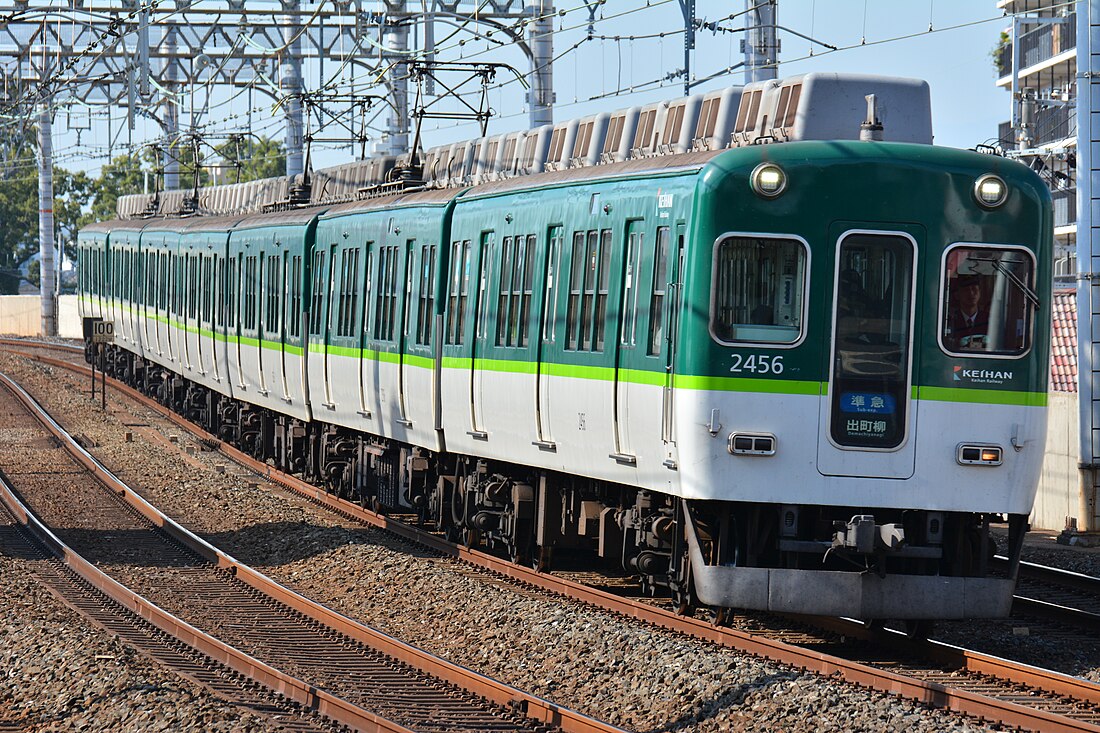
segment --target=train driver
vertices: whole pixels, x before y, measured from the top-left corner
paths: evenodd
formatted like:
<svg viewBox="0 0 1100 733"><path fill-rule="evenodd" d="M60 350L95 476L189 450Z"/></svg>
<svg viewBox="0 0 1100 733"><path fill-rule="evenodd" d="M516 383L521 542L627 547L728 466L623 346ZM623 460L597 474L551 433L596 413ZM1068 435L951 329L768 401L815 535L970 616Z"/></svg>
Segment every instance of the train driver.
<svg viewBox="0 0 1100 733"><path fill-rule="evenodd" d="M989 309L983 302L981 278L977 275L960 275L953 279L944 334L945 345L950 349L956 351L986 351L989 325Z"/></svg>

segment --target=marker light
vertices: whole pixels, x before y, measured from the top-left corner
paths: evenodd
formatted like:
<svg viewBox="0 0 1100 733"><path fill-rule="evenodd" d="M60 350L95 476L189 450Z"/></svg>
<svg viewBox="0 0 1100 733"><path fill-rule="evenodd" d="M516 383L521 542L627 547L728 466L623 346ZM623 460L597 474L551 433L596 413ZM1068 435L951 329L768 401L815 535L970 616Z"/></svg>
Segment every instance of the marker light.
<svg viewBox="0 0 1100 733"><path fill-rule="evenodd" d="M769 198L777 197L785 190L787 183L786 174L776 164L764 163L756 167L751 176L751 184L753 189L757 194Z"/></svg>
<svg viewBox="0 0 1100 733"><path fill-rule="evenodd" d="M956 459L960 465L978 465L997 466L1003 464L1003 450L998 446L960 444L957 448Z"/></svg>
<svg viewBox="0 0 1100 733"><path fill-rule="evenodd" d="M987 174L978 178L975 183L974 192L975 197L980 204L988 208L994 208L1002 205L1007 197L1007 187L1004 181L996 175Z"/></svg>

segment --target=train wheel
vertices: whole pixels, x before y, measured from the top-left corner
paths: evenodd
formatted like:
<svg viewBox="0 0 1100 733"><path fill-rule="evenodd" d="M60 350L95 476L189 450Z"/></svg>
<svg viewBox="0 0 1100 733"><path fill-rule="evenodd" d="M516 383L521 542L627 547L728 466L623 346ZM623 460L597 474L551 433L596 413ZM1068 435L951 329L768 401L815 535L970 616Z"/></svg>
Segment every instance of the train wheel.
<svg viewBox="0 0 1100 733"><path fill-rule="evenodd" d="M671 591L674 604L677 609L676 614L683 616L691 616L696 605L696 601L693 590L693 581L690 563L685 559L682 570L682 577L678 579L670 578L669 586Z"/></svg>
<svg viewBox="0 0 1100 733"><path fill-rule="evenodd" d="M533 550L529 559L530 567L538 572L549 572L551 566L552 548L544 546L536 545Z"/></svg>
<svg viewBox="0 0 1100 733"><path fill-rule="evenodd" d="M933 622L928 620L907 620L903 623L906 636L911 639L917 641L922 641L928 639L933 630Z"/></svg>

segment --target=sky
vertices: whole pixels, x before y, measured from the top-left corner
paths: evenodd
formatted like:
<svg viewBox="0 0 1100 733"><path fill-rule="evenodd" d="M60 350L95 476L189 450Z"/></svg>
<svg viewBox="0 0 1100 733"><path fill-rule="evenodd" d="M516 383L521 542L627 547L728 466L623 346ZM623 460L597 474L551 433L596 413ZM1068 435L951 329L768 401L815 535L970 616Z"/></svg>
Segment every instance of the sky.
<svg viewBox="0 0 1100 733"><path fill-rule="evenodd" d="M930 83L935 144L966 148L994 139L998 124L1009 117L1009 93L996 86L991 53L1001 31L1011 24L991 0L778 0L778 24L842 50L834 51L782 30L779 78L811 71L868 73L921 78ZM683 95L682 79L650 83L683 66L683 20L678 0L606 0L597 6L593 39L586 40L589 17L583 0L556 0L554 47L555 121ZM58 165L96 173L107 158L102 146L93 157L89 144L105 144L107 136L103 124L82 133L79 141L61 113L54 122ZM708 76L741 62L741 33L699 31L691 68L696 78ZM489 125L490 134L528 127L525 89L503 72L488 97L496 116ZM451 46L451 58L508 63L525 72L530 64L515 47L499 44L499 34L493 39L471 38L461 47ZM211 112L200 121L221 132L239 131L249 106L245 94L230 101L226 92L216 92L210 102ZM741 28L744 17L728 18L744 9L744 3L725 0L696 0L696 17L730 29ZM479 136L477 125L429 120L423 132L426 147ZM283 135L282 119L262 97L253 98L254 131L279 138ZM347 148L327 149L314 149L314 167L333 165L354 158ZM738 69L693 88L697 92L743 83L743 73ZM137 144L160 133L152 121L140 121L129 139ZM318 85L319 69L307 64L303 71L309 88ZM383 3L364 1L364 10ZM303 8L315 7L313 3L303 0ZM189 117L186 109L181 117L185 125Z"/></svg>

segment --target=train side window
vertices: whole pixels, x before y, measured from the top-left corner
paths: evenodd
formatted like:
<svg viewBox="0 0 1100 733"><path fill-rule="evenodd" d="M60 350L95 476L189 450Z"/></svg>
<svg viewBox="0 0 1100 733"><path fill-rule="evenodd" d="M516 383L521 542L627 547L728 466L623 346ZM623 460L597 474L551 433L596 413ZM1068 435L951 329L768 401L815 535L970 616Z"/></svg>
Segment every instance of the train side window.
<svg viewBox="0 0 1100 733"><path fill-rule="evenodd" d="M203 321L208 324L212 322L213 312L212 297L213 299L213 259L210 257L203 257L203 276L202 280L203 294Z"/></svg>
<svg viewBox="0 0 1100 733"><path fill-rule="evenodd" d="M725 237L716 245L714 253L710 323L712 336L719 342L728 344L744 342L786 344L794 343L801 339L807 267L807 247L799 240L745 235Z"/></svg>
<svg viewBox="0 0 1100 733"><path fill-rule="evenodd" d="M581 296L583 289L583 275L585 267L585 232L575 232L572 250L567 320L566 349L575 350L580 347Z"/></svg>
<svg viewBox="0 0 1100 733"><path fill-rule="evenodd" d="M941 296L941 346L946 352L969 356L995 355L1002 356L1019 356L1028 351L1031 345L1034 309L1038 306L1038 298L1034 290L1034 260L1030 252L1022 248L963 245L953 247L945 254Z"/></svg>
<svg viewBox="0 0 1100 733"><path fill-rule="evenodd" d="M239 303L241 290L240 285L240 275L239 256L228 259L226 298L226 305L227 323L235 331L238 323Z"/></svg>
<svg viewBox="0 0 1100 733"><path fill-rule="evenodd" d="M246 257L244 263L244 271L242 274L243 283L242 294L241 319L243 328L251 330L254 326L254 310L253 305L255 296L254 292L255 282L255 257Z"/></svg>
<svg viewBox="0 0 1100 733"><path fill-rule="evenodd" d="M437 245L421 245L421 272L418 303L417 334L416 342L420 345L429 345L431 341L431 334L434 321L434 306L435 274Z"/></svg>
<svg viewBox="0 0 1100 733"><path fill-rule="evenodd" d="M398 274L397 270L399 250L397 246L386 246L379 249L378 288L375 296L376 304L374 335L375 339L388 341L393 339L395 318L395 311L398 282Z"/></svg>
<svg viewBox="0 0 1100 733"><path fill-rule="evenodd" d="M639 258L640 252L644 244L644 232L634 227L639 227L642 222L632 222L627 239L627 247L622 300L622 321L620 343L627 348L635 345L636 333L638 288Z"/></svg>
<svg viewBox="0 0 1100 733"><path fill-rule="evenodd" d="M537 243L537 236L528 234L524 260L524 267L522 283L522 300L520 310L518 342L519 347L524 347L528 344L529 323L534 277L534 260Z"/></svg>
<svg viewBox="0 0 1100 733"><path fill-rule="evenodd" d="M282 264L282 258L276 254L267 257L267 271L265 280L266 310L264 321L265 330L269 333L276 334L280 332L280 297L284 288L283 283L284 274Z"/></svg>
<svg viewBox="0 0 1100 733"><path fill-rule="evenodd" d="M452 243L448 292L449 300L447 312L446 337L446 344L461 345L464 339L464 320L470 277L470 264L469 259L470 243L469 239Z"/></svg>
<svg viewBox="0 0 1100 733"><path fill-rule="evenodd" d="M302 290L301 286L302 268L302 258L299 254L290 258L290 272L287 285L287 309L285 318L288 335L294 338L300 338L300 330L302 307Z"/></svg>
<svg viewBox="0 0 1100 733"><path fill-rule="evenodd" d="M502 241L501 265L498 286L498 296L496 345L505 345L508 332L508 321L511 302L511 285L513 270L513 237L505 236Z"/></svg>
<svg viewBox="0 0 1100 733"><path fill-rule="evenodd" d="M493 232L482 232L482 244L480 250L480 266L477 302L475 310L475 338L480 340L485 338L485 324L486 318L485 314L488 304L488 287L491 268L491 253L495 253L495 237Z"/></svg>
<svg viewBox="0 0 1100 733"><path fill-rule="evenodd" d="M599 238L598 231L588 231L585 252L585 269L583 279L583 288L581 308L581 327L580 350L591 350L594 342L593 315L595 305L597 278L600 259L598 250Z"/></svg>
<svg viewBox="0 0 1100 733"><path fill-rule="evenodd" d="M595 334L593 350L602 351L604 347L605 335L607 302L609 290L612 250L611 244L612 232L607 229L600 231L598 287L596 293L594 330Z"/></svg>
<svg viewBox="0 0 1100 733"><path fill-rule="evenodd" d="M309 331L311 335L322 335L324 291L324 280L326 253L322 248L314 251L312 267L311 290L310 326Z"/></svg>
<svg viewBox="0 0 1100 733"><path fill-rule="evenodd" d="M338 312L336 334L342 337L351 337L355 331L355 318L358 311L359 249L344 249L341 254L340 281L338 303Z"/></svg>
<svg viewBox="0 0 1100 733"><path fill-rule="evenodd" d="M544 299L542 337L545 343L554 343L556 336L556 314L558 271L560 263L560 255L562 239L562 227L551 227L549 237L549 245L547 255L545 292Z"/></svg>
<svg viewBox="0 0 1100 733"><path fill-rule="evenodd" d="M523 235L515 236L512 261L511 288L509 309L508 328L506 338L508 346L520 346L519 329L520 314L522 302L522 287L526 257L526 239Z"/></svg>
<svg viewBox="0 0 1100 733"><path fill-rule="evenodd" d="M663 340L664 308L667 287L668 255L670 236L670 227L658 227L654 248L653 274L649 312L649 326L647 355L655 356L660 354Z"/></svg>

